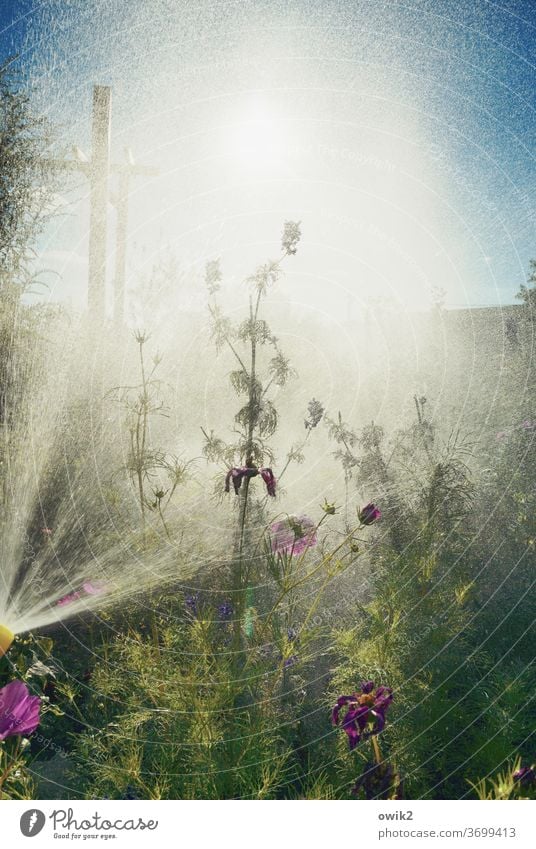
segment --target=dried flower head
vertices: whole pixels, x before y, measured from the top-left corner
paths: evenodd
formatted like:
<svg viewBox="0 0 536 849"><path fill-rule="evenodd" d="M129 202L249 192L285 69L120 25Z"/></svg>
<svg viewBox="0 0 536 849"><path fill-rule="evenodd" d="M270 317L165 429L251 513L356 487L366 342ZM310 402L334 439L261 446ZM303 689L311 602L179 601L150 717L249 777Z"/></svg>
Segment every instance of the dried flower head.
<svg viewBox="0 0 536 849"><path fill-rule="evenodd" d="M282 248L285 254L290 255L295 255L297 252L297 247L301 237L301 222L286 221L284 224L284 229L282 237Z"/></svg>
<svg viewBox="0 0 536 849"><path fill-rule="evenodd" d="M320 402L313 398L308 405L308 417L304 421L305 429L314 429L320 422L324 414L324 407Z"/></svg>

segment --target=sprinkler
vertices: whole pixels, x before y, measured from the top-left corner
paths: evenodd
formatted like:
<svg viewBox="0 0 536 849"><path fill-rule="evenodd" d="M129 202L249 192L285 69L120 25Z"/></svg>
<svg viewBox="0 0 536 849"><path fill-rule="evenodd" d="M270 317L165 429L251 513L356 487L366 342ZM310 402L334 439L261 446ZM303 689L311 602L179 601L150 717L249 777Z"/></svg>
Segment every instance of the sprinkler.
<svg viewBox="0 0 536 849"><path fill-rule="evenodd" d="M6 654L10 647L13 641L15 636L10 629L5 626L0 624L0 657Z"/></svg>

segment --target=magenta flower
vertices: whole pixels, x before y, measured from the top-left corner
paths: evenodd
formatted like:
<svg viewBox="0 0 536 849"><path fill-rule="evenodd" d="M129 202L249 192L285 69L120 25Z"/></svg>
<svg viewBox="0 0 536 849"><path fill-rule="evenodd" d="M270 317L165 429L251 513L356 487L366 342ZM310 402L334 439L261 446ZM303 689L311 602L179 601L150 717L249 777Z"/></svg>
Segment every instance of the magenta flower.
<svg viewBox="0 0 536 849"><path fill-rule="evenodd" d="M267 488L268 495L275 497L276 493L276 480L270 468L258 468L253 465L247 465L243 467L234 467L229 470L226 476L225 485L225 492L229 492L231 481L232 481L235 493L238 495L244 478L253 478L260 474Z"/></svg>
<svg viewBox="0 0 536 849"><path fill-rule="evenodd" d="M296 556L301 554L308 548L317 545L316 524L306 516L289 516L285 519L273 523L270 528L270 540L271 548L274 553L287 554Z"/></svg>
<svg viewBox="0 0 536 849"><path fill-rule="evenodd" d="M378 507L371 502L366 505L358 511L358 517L361 524L366 525L371 525L380 520L382 515Z"/></svg>
<svg viewBox="0 0 536 849"><path fill-rule="evenodd" d="M107 586L104 582L87 580L83 584L81 589L68 594L61 598L56 603L57 606L66 606L86 596L97 596L107 592Z"/></svg>
<svg viewBox="0 0 536 849"><path fill-rule="evenodd" d="M75 592L70 593L59 599L56 603L57 606L65 606L70 604L77 600L78 600L82 597L82 593L78 591L73 591Z"/></svg>
<svg viewBox="0 0 536 849"><path fill-rule="evenodd" d="M26 684L19 680L15 680L0 689L0 741L10 736L30 734L35 730L40 720L39 714L41 702L39 697L31 696Z"/></svg>
<svg viewBox="0 0 536 849"><path fill-rule="evenodd" d="M275 497L276 493L276 480L271 469L269 468L264 468L259 470L263 480L266 485L267 491L269 496Z"/></svg>
<svg viewBox="0 0 536 849"><path fill-rule="evenodd" d="M354 749L360 740L367 738L382 731L385 725L385 714L393 698L391 688L381 686L375 689L373 681L365 681L360 684L361 692L339 697L332 711L332 721L334 725L339 725L348 736L350 750ZM341 722L340 712L343 707L347 708Z"/></svg>

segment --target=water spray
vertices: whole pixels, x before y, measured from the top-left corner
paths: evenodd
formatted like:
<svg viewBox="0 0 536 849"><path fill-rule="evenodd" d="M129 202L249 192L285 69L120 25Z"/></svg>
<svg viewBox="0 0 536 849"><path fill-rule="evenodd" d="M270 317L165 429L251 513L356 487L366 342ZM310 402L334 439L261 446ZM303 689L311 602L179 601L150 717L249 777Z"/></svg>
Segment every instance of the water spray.
<svg viewBox="0 0 536 849"><path fill-rule="evenodd" d="M5 626L0 624L0 657L5 655L9 649L15 637L15 636L11 630Z"/></svg>

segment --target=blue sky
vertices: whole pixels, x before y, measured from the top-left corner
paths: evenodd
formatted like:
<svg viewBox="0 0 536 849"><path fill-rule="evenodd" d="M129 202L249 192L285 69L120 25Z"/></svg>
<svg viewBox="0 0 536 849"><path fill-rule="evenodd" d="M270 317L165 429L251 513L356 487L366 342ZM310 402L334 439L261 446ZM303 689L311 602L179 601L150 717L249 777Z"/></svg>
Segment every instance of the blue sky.
<svg viewBox="0 0 536 849"><path fill-rule="evenodd" d="M112 155L119 162L127 143L139 159L160 168L157 180L137 182L131 200L129 285L166 251L175 253L193 282L208 258L220 254L231 285L267 254L275 253L282 220L296 217L303 221L304 244L293 274L294 298L326 310L378 296L410 308L427 304L432 287L445 289L449 306L510 303L527 274L529 259L535 255L536 192L534 183L536 6L529 1L369 0L330 2L179 2L175 0L48 0L42 3L0 2L3 57L14 53L32 85L36 106L58 124L60 141L68 150L73 142L89 152L91 84L106 83L113 87ZM58 201L62 214L40 244L43 264L56 269L62 278L50 278L53 297L84 301L87 241L87 190L82 179L65 186ZM113 264L113 213L110 219L110 275Z"/></svg>

